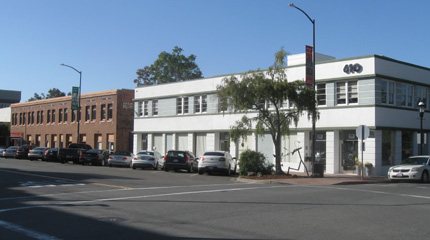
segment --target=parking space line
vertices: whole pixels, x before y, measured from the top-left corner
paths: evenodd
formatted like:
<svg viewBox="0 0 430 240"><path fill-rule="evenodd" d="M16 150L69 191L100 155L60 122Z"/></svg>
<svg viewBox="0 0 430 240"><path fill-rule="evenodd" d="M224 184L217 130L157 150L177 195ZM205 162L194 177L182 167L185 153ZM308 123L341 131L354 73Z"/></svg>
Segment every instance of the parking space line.
<svg viewBox="0 0 430 240"><path fill-rule="evenodd" d="M113 188L128 189L134 189L134 188L122 186L113 185L98 183L92 183L93 185L104 186Z"/></svg>

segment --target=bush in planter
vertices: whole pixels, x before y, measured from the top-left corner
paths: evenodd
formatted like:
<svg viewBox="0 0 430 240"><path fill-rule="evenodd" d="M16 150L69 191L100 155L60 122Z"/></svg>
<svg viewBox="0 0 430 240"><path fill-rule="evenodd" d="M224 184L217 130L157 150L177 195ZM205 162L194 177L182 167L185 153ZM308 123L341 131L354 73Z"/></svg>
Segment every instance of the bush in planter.
<svg viewBox="0 0 430 240"><path fill-rule="evenodd" d="M273 164L268 164L265 160L265 159L264 155L258 152L250 150L246 150L240 155L239 168L239 174L242 176L246 176L249 172L253 172L257 173L260 172L264 175L271 174L272 172Z"/></svg>

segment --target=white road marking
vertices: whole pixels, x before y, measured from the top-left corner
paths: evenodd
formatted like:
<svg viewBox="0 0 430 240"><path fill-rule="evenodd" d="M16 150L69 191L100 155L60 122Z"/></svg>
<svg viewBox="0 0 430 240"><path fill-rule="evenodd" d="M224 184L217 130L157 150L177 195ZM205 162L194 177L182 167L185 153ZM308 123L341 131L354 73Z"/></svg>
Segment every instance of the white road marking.
<svg viewBox="0 0 430 240"><path fill-rule="evenodd" d="M0 220L0 227L1 227L20 233L24 234L29 237L36 239L43 240L55 240L60 239L53 236L51 236L41 233L31 230L27 229L15 224L10 223L3 221Z"/></svg>
<svg viewBox="0 0 430 240"><path fill-rule="evenodd" d="M185 195L197 194L208 193L222 192L237 191L242 191L258 189L279 188L293 187L297 185L283 185L269 186L265 185L267 186L255 187L242 188L222 189L211 190L193 191L173 193L158 194L150 195L145 195L126 197L99 199L92 200L76 201L61 203L36 205L32 206L20 207L4 209L0 209L0 213L14 211L30 209L46 207L57 207L75 205L95 203L101 202L116 201L135 199L153 198L158 197L174 196ZM129 191L131 190L123 189L123 191Z"/></svg>

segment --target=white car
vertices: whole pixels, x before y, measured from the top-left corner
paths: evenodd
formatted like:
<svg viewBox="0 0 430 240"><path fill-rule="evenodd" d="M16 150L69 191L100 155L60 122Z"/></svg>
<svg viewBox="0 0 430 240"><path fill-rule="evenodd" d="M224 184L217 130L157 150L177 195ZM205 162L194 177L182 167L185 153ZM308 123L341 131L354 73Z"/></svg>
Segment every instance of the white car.
<svg viewBox="0 0 430 240"><path fill-rule="evenodd" d="M430 156L413 156L403 160L400 165L397 165L389 168L388 173L388 177L391 181L402 180L419 180L425 183L429 183L430 167Z"/></svg>
<svg viewBox="0 0 430 240"><path fill-rule="evenodd" d="M153 168L154 170L158 170L162 165L163 164L162 159L163 159L160 153L156 151L140 151L142 152L138 152L136 156L132 159L132 163L131 166L133 169L140 168Z"/></svg>
<svg viewBox="0 0 430 240"><path fill-rule="evenodd" d="M200 175L207 171L210 175L213 172L224 172L229 175L236 173L237 165L236 158L233 158L229 152L223 151L209 151L211 152L207 152L201 157L200 158L198 164L198 172Z"/></svg>
<svg viewBox="0 0 430 240"><path fill-rule="evenodd" d="M115 165L118 166L123 166L130 167L132 162L133 157L134 157L133 153L129 152L118 151L109 156L108 161L109 168Z"/></svg>

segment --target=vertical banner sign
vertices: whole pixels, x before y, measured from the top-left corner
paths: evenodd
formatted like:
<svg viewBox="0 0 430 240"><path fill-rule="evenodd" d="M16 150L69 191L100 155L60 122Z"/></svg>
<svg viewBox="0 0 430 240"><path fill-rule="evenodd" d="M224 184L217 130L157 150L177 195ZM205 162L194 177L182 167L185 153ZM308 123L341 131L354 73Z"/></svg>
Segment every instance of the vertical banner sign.
<svg viewBox="0 0 430 240"><path fill-rule="evenodd" d="M79 105L78 100L79 88L77 87L72 87L72 100L71 109L74 110L78 110L78 103Z"/></svg>
<svg viewBox="0 0 430 240"><path fill-rule="evenodd" d="M309 46L306 46L306 85L312 87L314 84L314 79L313 62L313 47Z"/></svg>

